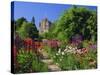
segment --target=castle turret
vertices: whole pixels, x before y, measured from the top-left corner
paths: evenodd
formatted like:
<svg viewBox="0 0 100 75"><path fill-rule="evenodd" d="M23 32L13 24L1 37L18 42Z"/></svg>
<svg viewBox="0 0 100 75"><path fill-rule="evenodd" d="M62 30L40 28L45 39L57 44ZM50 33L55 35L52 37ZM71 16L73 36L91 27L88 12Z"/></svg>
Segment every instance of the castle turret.
<svg viewBox="0 0 100 75"><path fill-rule="evenodd" d="M49 29L51 25L51 22L46 18L42 20L39 24L39 29L40 27L39 32L41 34L47 32L48 32Z"/></svg>

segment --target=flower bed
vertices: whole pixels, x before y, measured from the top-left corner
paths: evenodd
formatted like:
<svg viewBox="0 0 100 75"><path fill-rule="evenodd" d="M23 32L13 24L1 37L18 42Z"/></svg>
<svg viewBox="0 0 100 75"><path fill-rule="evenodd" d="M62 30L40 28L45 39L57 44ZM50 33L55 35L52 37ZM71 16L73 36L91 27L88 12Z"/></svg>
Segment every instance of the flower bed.
<svg viewBox="0 0 100 75"><path fill-rule="evenodd" d="M98 49L94 48L96 49L91 48L87 48L83 47L84 48L78 49L78 48L74 46L74 47L70 45L64 46L64 44L62 48L61 46L57 51L55 48L45 47L45 49L48 53L51 59L53 59L55 63L56 64L63 70L71 70L84 69L88 69L97 68L97 54L96 50Z"/></svg>

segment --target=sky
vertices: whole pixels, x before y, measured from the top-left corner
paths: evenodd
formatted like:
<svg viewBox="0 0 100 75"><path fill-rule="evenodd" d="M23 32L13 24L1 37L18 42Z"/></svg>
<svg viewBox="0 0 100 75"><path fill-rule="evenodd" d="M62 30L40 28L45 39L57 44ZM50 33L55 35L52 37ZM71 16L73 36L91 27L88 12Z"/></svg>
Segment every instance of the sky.
<svg viewBox="0 0 100 75"><path fill-rule="evenodd" d="M34 15L36 27L39 28L39 21L40 23L42 19L47 18L49 19L47 20L51 20L49 21L53 22L59 18L60 16L64 11L65 10L70 9L68 8L72 7L72 5L64 4L55 4L41 3L26 2L22 2L18 1L16 2L15 0L14 4L14 8L13 12L14 16L14 20L18 20L16 19L23 17L27 19L28 21L32 21L31 20ZM81 6L84 7L88 8L92 10L96 10L96 6Z"/></svg>

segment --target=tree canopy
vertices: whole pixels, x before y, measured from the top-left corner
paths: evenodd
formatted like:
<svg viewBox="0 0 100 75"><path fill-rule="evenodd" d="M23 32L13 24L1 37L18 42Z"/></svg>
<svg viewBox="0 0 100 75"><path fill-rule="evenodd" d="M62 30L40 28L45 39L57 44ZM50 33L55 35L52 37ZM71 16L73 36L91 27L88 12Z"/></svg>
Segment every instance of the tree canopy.
<svg viewBox="0 0 100 75"><path fill-rule="evenodd" d="M32 17L32 22L28 22L25 18L19 18L16 22L16 27L17 27L16 31L22 39L24 39L28 37L33 39L38 38L38 31L35 24L35 20L34 18L34 22L33 24L33 19Z"/></svg>
<svg viewBox="0 0 100 75"><path fill-rule="evenodd" d="M92 10L82 7L73 6L73 7L69 9L64 11L64 12L60 17L54 24L54 27L53 25L51 32L50 30L51 34L51 35L55 35L55 38L62 40L70 40L71 37L77 34L82 35L85 41L86 40L90 40L95 39L93 40L94 42L97 38L96 39L97 35L97 18L96 11L94 10ZM50 36L50 33L49 34Z"/></svg>

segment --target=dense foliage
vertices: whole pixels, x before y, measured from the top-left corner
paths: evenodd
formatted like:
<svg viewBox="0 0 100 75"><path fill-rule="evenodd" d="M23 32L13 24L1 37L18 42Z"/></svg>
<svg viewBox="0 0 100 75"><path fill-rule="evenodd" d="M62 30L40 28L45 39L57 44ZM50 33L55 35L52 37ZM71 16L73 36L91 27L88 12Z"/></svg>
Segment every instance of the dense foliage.
<svg viewBox="0 0 100 75"><path fill-rule="evenodd" d="M16 22L15 24L16 28L16 31L22 39L28 38L28 37L33 39L38 38L38 31L36 27L34 18L32 18L32 22L28 22L25 18L21 17L23 18L19 18Z"/></svg>
<svg viewBox="0 0 100 75"><path fill-rule="evenodd" d="M97 18L96 11L87 9L87 8L73 6L73 7L65 11L60 17L52 26L50 31L51 32L47 34L50 36L53 36L51 35L55 36L56 39L63 40L70 40L72 36L75 36L77 34L82 35L84 39L85 40L89 40L96 41L97 39Z"/></svg>
<svg viewBox="0 0 100 75"><path fill-rule="evenodd" d="M17 59L16 57L17 61L18 64L17 67L15 71L17 73L22 73L25 72L23 73L30 72L41 72L39 71L43 72L48 71L48 69L47 65L40 61L38 56L34 53L30 51L31 52L27 51L26 51L22 49L20 50L19 51L17 55Z"/></svg>

